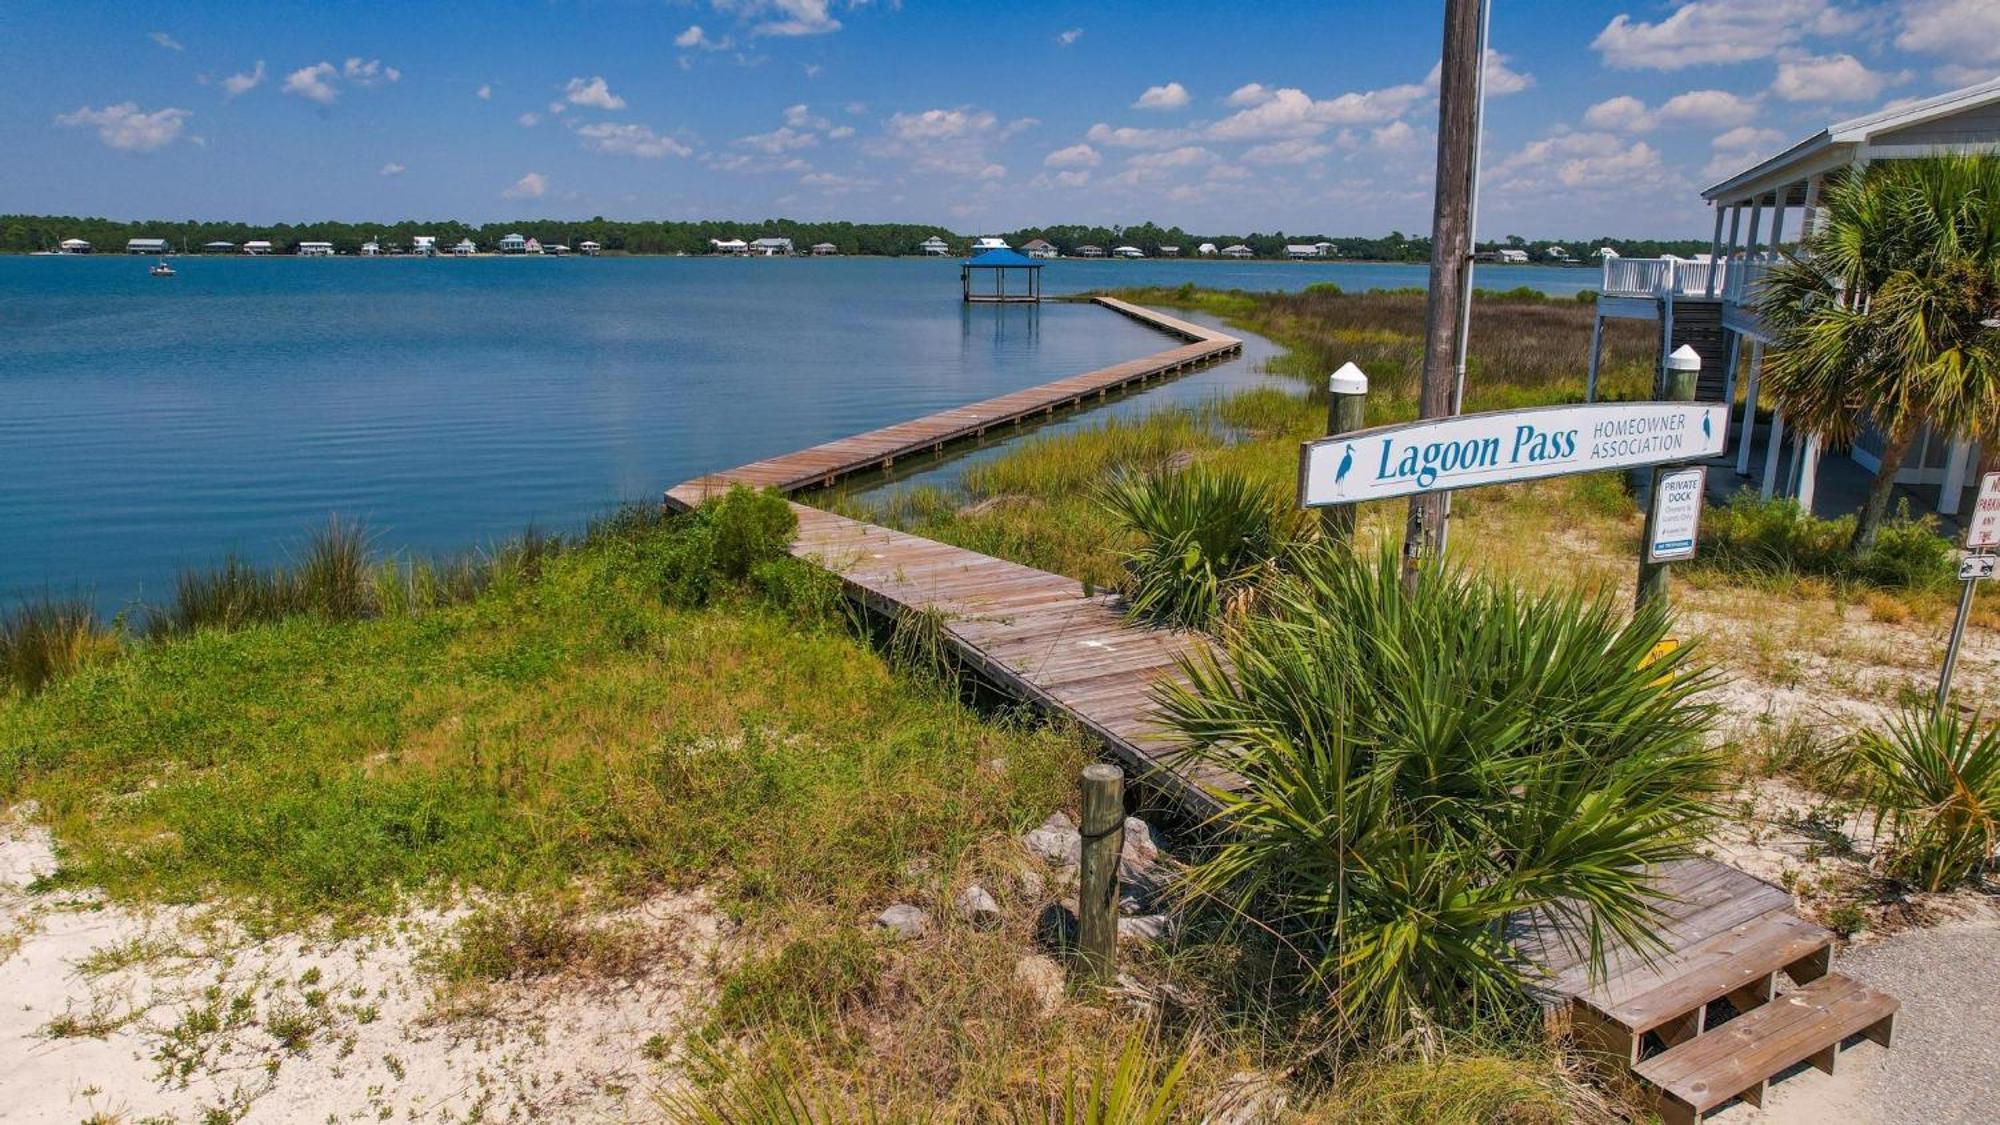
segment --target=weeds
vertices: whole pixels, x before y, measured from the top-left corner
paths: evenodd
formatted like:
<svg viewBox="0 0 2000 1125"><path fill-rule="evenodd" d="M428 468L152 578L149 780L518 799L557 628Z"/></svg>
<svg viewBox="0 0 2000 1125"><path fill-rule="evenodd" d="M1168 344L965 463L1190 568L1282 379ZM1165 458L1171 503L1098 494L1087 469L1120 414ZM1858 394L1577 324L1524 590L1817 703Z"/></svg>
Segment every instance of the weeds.
<svg viewBox="0 0 2000 1125"><path fill-rule="evenodd" d="M1937 531L1935 517L1910 518L1906 505L1882 527L1874 547L1857 560L1846 548L1854 530L1855 516L1824 519L1803 512L1794 499L1763 499L1746 490L1703 515L1700 552L1690 569L1717 573L1770 588L1809 579L1869 585L1885 589L1936 595L1950 590L1956 583L1955 549Z"/></svg>
<svg viewBox="0 0 2000 1125"><path fill-rule="evenodd" d="M22 602L0 617L0 688L9 687L23 695L32 695L112 651L115 641L98 623L90 604L81 598L45 597Z"/></svg>

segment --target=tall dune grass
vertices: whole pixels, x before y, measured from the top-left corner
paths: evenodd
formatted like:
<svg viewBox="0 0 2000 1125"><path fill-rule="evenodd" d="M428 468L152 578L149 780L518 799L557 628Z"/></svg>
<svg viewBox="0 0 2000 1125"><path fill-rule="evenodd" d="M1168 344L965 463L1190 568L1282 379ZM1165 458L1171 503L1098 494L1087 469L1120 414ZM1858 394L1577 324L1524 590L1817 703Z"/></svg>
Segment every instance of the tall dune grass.
<svg viewBox="0 0 2000 1125"><path fill-rule="evenodd" d="M113 647L114 639L98 622L89 602L81 598L47 596L23 601L0 618L0 691L9 688L31 696L59 678L70 675Z"/></svg>

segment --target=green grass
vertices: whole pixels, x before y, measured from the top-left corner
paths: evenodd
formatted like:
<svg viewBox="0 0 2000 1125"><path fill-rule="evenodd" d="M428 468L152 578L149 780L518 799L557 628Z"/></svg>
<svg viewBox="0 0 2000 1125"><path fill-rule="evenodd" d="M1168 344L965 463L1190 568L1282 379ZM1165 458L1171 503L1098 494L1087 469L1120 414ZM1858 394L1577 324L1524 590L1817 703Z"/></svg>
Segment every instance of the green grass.
<svg viewBox="0 0 2000 1125"><path fill-rule="evenodd" d="M667 604L686 547L680 530L645 526L542 558L537 575L496 582L470 602L414 616L343 621L308 615L136 646L29 695L0 696L0 803L37 800L61 847L57 884L104 886L119 897L189 901L225 894L284 913L363 915L391 909L404 894L470 888L502 892L555 888L586 875L618 888L713 880L749 903L795 899L855 905L879 899L909 855L954 848L985 833L1038 820L1061 798L1065 769L1083 756L1077 741L1050 731L989 725L948 697L893 676L882 657L832 617L793 618L797 599L825 589L815 579L768 566L757 583L730 586L703 609ZM968 789L974 764L999 756L1019 762L1005 777Z"/></svg>

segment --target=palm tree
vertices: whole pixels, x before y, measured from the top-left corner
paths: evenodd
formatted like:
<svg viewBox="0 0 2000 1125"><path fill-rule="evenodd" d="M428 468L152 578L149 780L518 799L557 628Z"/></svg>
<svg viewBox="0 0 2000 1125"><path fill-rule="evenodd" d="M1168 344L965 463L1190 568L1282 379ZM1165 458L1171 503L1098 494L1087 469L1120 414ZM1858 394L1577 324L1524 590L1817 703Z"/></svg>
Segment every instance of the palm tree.
<svg viewBox="0 0 2000 1125"><path fill-rule="evenodd" d="M1777 409L1800 428L1839 446L1850 445L1870 419L1885 439L1881 462L1849 547L1856 556L1870 550L1888 509L1895 477L1924 427L1986 439L2000 432L2000 213L2000 156L1984 154L1891 161L1849 171L1827 187L1811 234L1763 280L1757 311L1775 335L1765 376Z"/></svg>

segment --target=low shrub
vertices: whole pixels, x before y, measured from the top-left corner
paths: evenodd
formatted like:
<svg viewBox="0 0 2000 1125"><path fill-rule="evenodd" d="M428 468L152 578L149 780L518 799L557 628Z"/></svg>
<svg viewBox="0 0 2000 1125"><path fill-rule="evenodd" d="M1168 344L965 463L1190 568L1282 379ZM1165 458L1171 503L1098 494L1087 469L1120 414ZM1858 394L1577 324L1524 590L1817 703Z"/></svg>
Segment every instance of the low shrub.
<svg viewBox="0 0 2000 1125"><path fill-rule="evenodd" d="M798 521L784 495L774 489L756 490L737 484L721 497L710 498L692 512L677 519L663 550L663 593L669 604L695 608L706 603L720 584L745 581L762 564L786 558Z"/></svg>
<svg viewBox="0 0 2000 1125"><path fill-rule="evenodd" d="M1891 871L1931 891L1941 890L1976 874L1991 861L2000 838L2000 728L1948 708L1934 714L1926 705L1911 705L1890 721L1886 730L1865 731L1855 740L1863 773L1862 788L1878 830L1886 824L1892 832Z"/></svg>
<svg viewBox="0 0 2000 1125"><path fill-rule="evenodd" d="M724 980L711 1013L708 1031L714 1036L726 1036L754 1030L769 1032L780 1030L807 1031L841 1019L867 1006L877 995L884 954L871 938L852 926L843 926L788 942L774 954L754 958L730 971Z"/></svg>
<svg viewBox="0 0 2000 1125"><path fill-rule="evenodd" d="M1714 708L1699 698L1710 682L1684 648L1653 656L1670 623L1659 608L1628 618L1622 607L1569 594L1531 594L1445 566L1426 568L1407 592L1392 551L1371 562L1317 544L1295 553L1285 574L1264 588L1254 611L1226 635L1219 655L1198 654L1187 665L1188 682L1162 689L1162 717L1188 747L1245 779L1218 816L1223 842L1192 871L1187 890L1277 923L1305 961L1301 989L1331 993L1344 1026L1390 1042L1415 1025L1456 1025L1519 1009L1524 968L1505 931L1508 921L1538 910L1595 957L1615 937L1644 947L1655 942L1648 865L1691 855L1722 787L1721 756L1706 744Z"/></svg>
<svg viewBox="0 0 2000 1125"><path fill-rule="evenodd" d="M1242 475L1197 466L1179 472L1115 478L1103 491L1103 502L1123 523L1142 537L1142 542L1124 556L1128 575L1125 591L1132 616L1160 624L1188 628L1209 628L1228 610L1239 607L1256 586L1273 573L1280 558L1302 539L1304 522L1284 497Z"/></svg>
<svg viewBox="0 0 2000 1125"><path fill-rule="evenodd" d="M81 598L45 597L22 601L0 618L0 688L9 688L32 696L54 681L71 674L95 658L112 650L114 638L101 627L89 602Z"/></svg>
<svg viewBox="0 0 2000 1125"><path fill-rule="evenodd" d="M1906 504L1882 527L1875 547L1858 560L1847 551L1856 520L1851 515L1828 520L1804 512L1794 499L1763 499L1746 489L1703 515L1700 552L1692 566L1734 577L1771 582L1807 577L1868 584L1889 589L1938 592L1949 589L1956 581L1955 552L1951 543L1938 533L1935 517L1911 518Z"/></svg>

